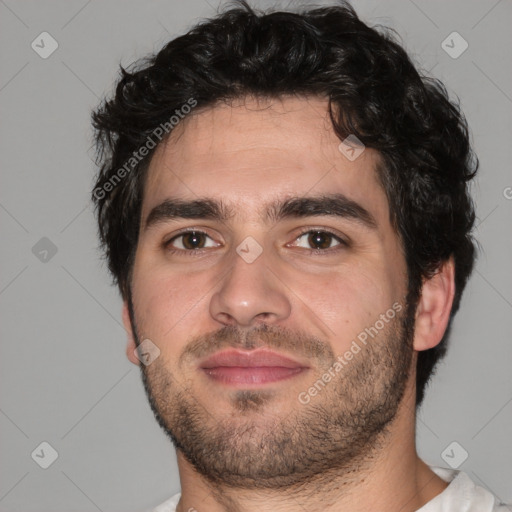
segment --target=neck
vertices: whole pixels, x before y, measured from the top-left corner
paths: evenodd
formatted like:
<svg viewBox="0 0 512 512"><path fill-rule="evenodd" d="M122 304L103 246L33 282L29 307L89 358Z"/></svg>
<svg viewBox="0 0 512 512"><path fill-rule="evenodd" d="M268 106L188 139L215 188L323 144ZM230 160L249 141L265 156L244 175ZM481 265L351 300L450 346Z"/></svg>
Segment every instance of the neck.
<svg viewBox="0 0 512 512"><path fill-rule="evenodd" d="M415 444L415 423L414 404L414 389L408 389L396 417L376 449L349 472L346 468L336 473L319 475L308 482L292 489L244 489L212 484L195 470L178 450L178 462L182 492L177 512L185 512L191 510L215 512L244 512L289 511L303 509L312 512L330 512L344 510L355 512L378 510L382 512L412 512L416 511L444 490L447 484L434 473L417 455Z"/></svg>

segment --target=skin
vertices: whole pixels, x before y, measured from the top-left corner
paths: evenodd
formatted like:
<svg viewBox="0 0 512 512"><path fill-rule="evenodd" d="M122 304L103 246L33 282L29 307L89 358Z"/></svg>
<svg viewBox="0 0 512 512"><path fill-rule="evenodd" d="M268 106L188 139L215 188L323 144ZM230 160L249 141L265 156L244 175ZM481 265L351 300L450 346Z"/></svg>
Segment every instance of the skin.
<svg viewBox="0 0 512 512"><path fill-rule="evenodd" d="M329 359L307 357L308 351L297 348L284 336L279 351L312 366L295 378L266 385L261 402L245 400L231 388L210 380L197 369L197 358L179 359L194 341L210 340L209 335L229 326L245 333L265 324L318 339L322 355L340 356L350 349L351 342L396 302L403 304L407 289L405 258L399 239L390 223L388 201L375 173L380 155L368 148L352 162L338 150L339 142L327 117L326 99L286 97L272 100L250 98L193 113L175 129L167 143L159 145L150 165L143 198L141 225L131 284L136 330L135 334L126 300L123 307L123 320L128 335L127 356L135 364L140 364L134 353L136 333L140 340L148 338L161 350L157 361L144 369L148 383L156 390L161 409L170 423L174 396L164 396L172 388L162 385L163 375L171 376L173 393L180 392L204 412L206 420L226 428L253 425L259 440L270 434L277 421L298 417L315 404L302 405L296 398L321 376ZM321 511L348 510L415 511L445 489L447 484L437 477L417 455L415 444L415 369L417 352L438 345L446 329L454 294L454 263L448 260L430 280L425 281L415 315L415 330L412 338L410 371L394 417L380 437L343 467L298 486L291 492L271 486L261 489L209 481L177 449L182 495L178 510L228 511L300 510ZM334 193L338 192L364 206L378 222L374 230L347 219L324 216L267 222L259 215L269 199ZM232 207L237 215L225 222L202 219L161 222L144 231L145 221L152 208L170 196L190 200L207 197L221 200ZM185 227L207 232L207 251L197 257L171 253L162 245ZM351 244L327 255L310 254L307 235L298 238L304 228L328 230L349 239ZM262 254L249 265L235 250L249 235L262 247ZM335 394L336 383L331 383L315 401L342 409L350 406ZM376 346L385 347L392 333L386 328L376 338ZM363 349L349 365L354 367L371 353ZM174 241L174 248L182 248L183 238ZM334 239L330 247L340 247Z"/></svg>

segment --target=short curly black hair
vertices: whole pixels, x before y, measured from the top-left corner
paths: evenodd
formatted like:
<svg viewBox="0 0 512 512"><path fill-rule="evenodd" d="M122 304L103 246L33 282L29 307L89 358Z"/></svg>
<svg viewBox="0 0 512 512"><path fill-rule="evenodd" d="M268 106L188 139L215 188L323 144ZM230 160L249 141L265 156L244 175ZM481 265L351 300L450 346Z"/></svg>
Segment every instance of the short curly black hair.
<svg viewBox="0 0 512 512"><path fill-rule="evenodd" d="M475 245L471 233L475 216L468 185L478 169L478 161L471 147L466 120L458 104L451 101L442 82L419 74L392 30L383 27L371 28L361 21L349 3L341 2L335 6L302 10L297 12L257 12L242 0L218 15L197 25L186 34L171 41L158 53L138 62L129 71L123 68L113 97L103 102L93 114L99 171L92 195L95 204L101 243L113 277L125 301L130 295L130 280L137 243L146 170L154 152L154 147L140 161L132 158L159 126L164 126L192 97L199 108L248 96L275 98L287 95L324 97L328 99L330 116L334 131L342 141L349 134L355 134L364 144L380 153L383 164L377 172L389 203L391 222L403 246L408 270L408 302L416 306L424 279L432 277L444 262L454 257L456 290L448 328L439 346L418 354L416 404L422 403L426 385L439 359L444 355L453 317L459 307L461 295L474 265Z"/></svg>

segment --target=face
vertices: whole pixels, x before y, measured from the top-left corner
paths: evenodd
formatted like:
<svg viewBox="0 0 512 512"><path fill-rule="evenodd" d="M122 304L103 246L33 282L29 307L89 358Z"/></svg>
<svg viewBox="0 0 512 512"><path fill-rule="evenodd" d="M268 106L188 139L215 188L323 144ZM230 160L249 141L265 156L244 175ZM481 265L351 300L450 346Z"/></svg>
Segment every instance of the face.
<svg viewBox="0 0 512 512"><path fill-rule="evenodd" d="M188 462L210 480L248 488L292 485L337 467L353 468L372 455L396 414L407 382L412 358L412 328L404 299L407 292L406 267L400 243L390 224L388 202L377 178L378 155L368 147L356 159L340 149L327 114L327 100L285 98L271 101L250 99L209 109L188 117L156 152L149 167L143 200L140 233L131 283L133 337L140 342L148 338L161 352L151 364L142 366L145 387L156 418Z"/></svg>

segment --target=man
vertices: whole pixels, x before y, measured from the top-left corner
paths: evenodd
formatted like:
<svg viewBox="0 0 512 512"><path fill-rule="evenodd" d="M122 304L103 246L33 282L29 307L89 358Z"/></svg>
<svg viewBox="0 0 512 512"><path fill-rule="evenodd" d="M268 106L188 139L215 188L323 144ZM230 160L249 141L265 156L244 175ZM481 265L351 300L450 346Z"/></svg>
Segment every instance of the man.
<svg viewBox="0 0 512 512"><path fill-rule="evenodd" d="M156 419L176 446L182 491L155 511L342 511L505 511L490 493L472 483L466 474L427 466L417 455L415 445L415 413L437 361L444 355L450 326L474 262L474 247L471 235L475 211L467 188L478 166L469 143L466 121L439 82L420 76L402 48L392 38L363 24L349 5L291 13L257 13L243 3L174 40L138 69L123 70L115 95L95 112L100 170L93 192L101 235L110 269L124 299L123 318L128 335L127 358L140 366L146 392Z"/></svg>

